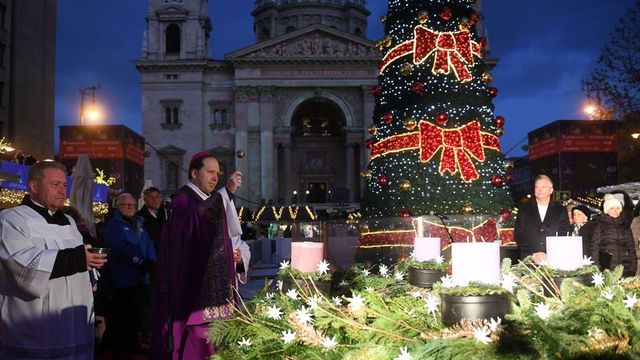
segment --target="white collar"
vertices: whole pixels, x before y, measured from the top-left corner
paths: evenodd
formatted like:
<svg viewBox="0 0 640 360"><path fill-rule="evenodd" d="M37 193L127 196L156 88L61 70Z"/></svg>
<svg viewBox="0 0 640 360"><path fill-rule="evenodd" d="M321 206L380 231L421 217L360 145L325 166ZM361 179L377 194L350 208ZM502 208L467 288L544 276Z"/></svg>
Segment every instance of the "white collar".
<svg viewBox="0 0 640 360"><path fill-rule="evenodd" d="M55 213L55 211L52 211L47 208L33 199L31 198L29 199L36 205L40 207L45 208L48 212L50 216L53 216Z"/></svg>
<svg viewBox="0 0 640 360"><path fill-rule="evenodd" d="M186 185L192 189L198 196L202 198L202 200L207 200L210 196L210 195L205 193L192 182L190 181L188 181Z"/></svg>

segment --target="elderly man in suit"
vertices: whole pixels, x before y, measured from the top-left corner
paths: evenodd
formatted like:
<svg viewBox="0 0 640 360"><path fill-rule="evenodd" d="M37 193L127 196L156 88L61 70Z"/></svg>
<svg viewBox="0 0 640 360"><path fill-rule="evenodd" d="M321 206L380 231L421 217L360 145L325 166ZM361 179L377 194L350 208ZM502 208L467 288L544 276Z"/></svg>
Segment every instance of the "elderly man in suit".
<svg viewBox="0 0 640 360"><path fill-rule="evenodd" d="M546 261L546 237L561 234L567 234L571 229L566 209L559 203L551 200L551 196L554 190L552 180L546 175L539 175L535 178L534 185L534 198L525 203L520 207L515 226L515 239L520 249L521 259L533 254L534 262L538 264Z"/></svg>

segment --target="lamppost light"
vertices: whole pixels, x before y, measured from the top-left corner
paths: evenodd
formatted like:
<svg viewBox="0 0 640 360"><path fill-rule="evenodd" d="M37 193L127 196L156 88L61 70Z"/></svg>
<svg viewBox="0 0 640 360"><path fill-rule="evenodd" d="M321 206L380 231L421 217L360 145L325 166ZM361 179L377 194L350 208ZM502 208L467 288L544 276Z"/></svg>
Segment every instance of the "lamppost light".
<svg viewBox="0 0 640 360"><path fill-rule="evenodd" d="M640 138L640 133L632 133L631 136L633 139L637 139Z"/></svg>

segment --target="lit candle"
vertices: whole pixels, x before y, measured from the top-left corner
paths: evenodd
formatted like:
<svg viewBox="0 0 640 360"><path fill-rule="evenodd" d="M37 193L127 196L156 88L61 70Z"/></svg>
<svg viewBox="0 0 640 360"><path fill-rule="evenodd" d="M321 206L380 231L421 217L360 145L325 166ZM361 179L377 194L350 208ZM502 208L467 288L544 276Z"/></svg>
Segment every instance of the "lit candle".
<svg viewBox="0 0 640 360"><path fill-rule="evenodd" d="M292 268L302 272L316 272L318 265L323 259L324 244L319 242L292 242L291 249L291 264Z"/></svg>
<svg viewBox="0 0 640 360"><path fill-rule="evenodd" d="M582 237L578 236L550 236L546 238L547 264L552 268L561 270L570 271L576 270L582 266L583 258Z"/></svg>
<svg viewBox="0 0 640 360"><path fill-rule="evenodd" d="M421 262L435 260L440 257L441 251L441 239L436 237L414 237L414 249L413 253L416 261Z"/></svg>
<svg viewBox="0 0 640 360"><path fill-rule="evenodd" d="M487 284L500 284L500 245L496 243L469 242L471 243L452 243L452 279L455 285L465 286L471 282L475 282Z"/></svg>

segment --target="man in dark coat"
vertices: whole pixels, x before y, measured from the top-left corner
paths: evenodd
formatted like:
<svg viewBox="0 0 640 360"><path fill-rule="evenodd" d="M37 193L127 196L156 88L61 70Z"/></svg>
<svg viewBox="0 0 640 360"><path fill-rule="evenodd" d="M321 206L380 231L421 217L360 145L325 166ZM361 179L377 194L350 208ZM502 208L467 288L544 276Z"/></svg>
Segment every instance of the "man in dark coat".
<svg viewBox="0 0 640 360"><path fill-rule="evenodd" d="M222 197L214 190L218 180L219 165L215 157L207 153L201 152L194 155L189 166L189 182L172 196L171 220L164 228L160 247L158 269L158 283L159 291L156 297L158 306L155 312L158 323L154 325L154 335L151 359L207 359L216 352L214 346L206 340L211 321L229 318L234 310L236 272L232 244L228 234ZM169 357L165 351L166 344L173 348Z"/></svg>
<svg viewBox="0 0 640 360"><path fill-rule="evenodd" d="M154 243L157 251L159 246L162 227L165 217L164 208L161 208L161 198L159 189L155 187L151 187L144 190L143 195L144 205L136 214L144 219L144 227L151 239Z"/></svg>
<svg viewBox="0 0 640 360"><path fill-rule="evenodd" d="M539 175L535 178L534 185L534 191L535 199L532 199L522 205L519 210L515 226L515 239L520 249L521 259L533 254L535 263L541 263L546 260L546 236L566 235L571 231L567 211L560 203L551 200L551 196L554 190L552 181L547 175Z"/></svg>

